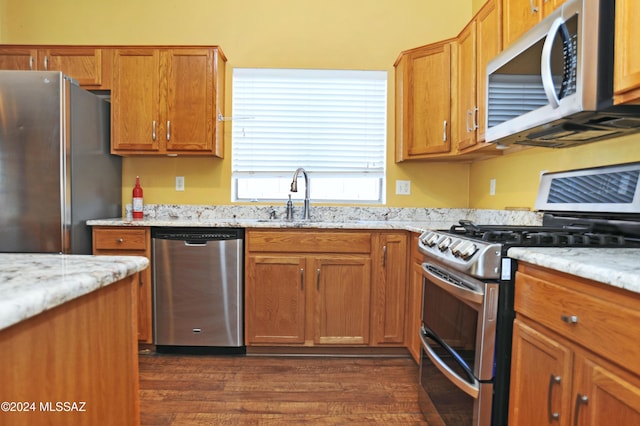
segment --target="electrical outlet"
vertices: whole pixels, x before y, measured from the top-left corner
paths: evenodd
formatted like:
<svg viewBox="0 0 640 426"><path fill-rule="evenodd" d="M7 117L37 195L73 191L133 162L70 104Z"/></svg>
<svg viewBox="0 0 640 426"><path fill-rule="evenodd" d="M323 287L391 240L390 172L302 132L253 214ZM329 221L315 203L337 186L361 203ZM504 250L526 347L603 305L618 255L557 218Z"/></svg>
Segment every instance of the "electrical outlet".
<svg viewBox="0 0 640 426"><path fill-rule="evenodd" d="M185 189L185 187L184 176L176 176L175 181L175 190L178 191L184 191Z"/></svg>
<svg viewBox="0 0 640 426"><path fill-rule="evenodd" d="M407 180L396 180L396 194L399 195L410 195L411 189L411 181Z"/></svg>
<svg viewBox="0 0 640 426"><path fill-rule="evenodd" d="M489 191L489 195L493 197L496 193L496 179L494 178L495 179L490 179Z"/></svg>

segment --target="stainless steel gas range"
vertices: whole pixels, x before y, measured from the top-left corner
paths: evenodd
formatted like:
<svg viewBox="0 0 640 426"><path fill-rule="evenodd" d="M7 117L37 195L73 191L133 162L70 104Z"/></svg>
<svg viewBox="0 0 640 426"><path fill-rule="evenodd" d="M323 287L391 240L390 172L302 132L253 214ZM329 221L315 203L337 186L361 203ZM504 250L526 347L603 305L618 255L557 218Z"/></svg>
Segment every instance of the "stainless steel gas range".
<svg viewBox="0 0 640 426"><path fill-rule="evenodd" d="M508 248L519 246L542 247L640 247L640 162L619 165L543 174L535 209L543 213L543 226L516 226L478 225L463 219L449 229L424 232L419 239L418 248L424 256L422 324L420 335L422 346L419 401L424 412L431 415L434 408L447 425L507 425L512 324L514 318L513 301L515 286L513 278L518 264L507 256Z"/></svg>

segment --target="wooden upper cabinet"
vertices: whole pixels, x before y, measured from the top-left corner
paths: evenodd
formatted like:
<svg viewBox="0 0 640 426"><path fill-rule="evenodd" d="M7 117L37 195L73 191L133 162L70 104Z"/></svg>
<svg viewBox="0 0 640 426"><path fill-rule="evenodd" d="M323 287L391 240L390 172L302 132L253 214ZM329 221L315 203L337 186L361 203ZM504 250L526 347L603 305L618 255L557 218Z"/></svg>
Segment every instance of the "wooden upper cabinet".
<svg viewBox="0 0 640 426"><path fill-rule="evenodd" d="M210 151L214 140L214 128L216 121L214 106L214 94L213 51L209 49L177 49L164 52L163 58L165 62L163 69L167 69L166 116L166 150L203 150Z"/></svg>
<svg viewBox="0 0 640 426"><path fill-rule="evenodd" d="M103 83L102 62L102 58L103 54L102 49L73 47L66 48L50 48L39 50L38 55L38 62L43 65L44 69L51 70L61 71L76 80L83 87L108 88L109 84L105 80Z"/></svg>
<svg viewBox="0 0 640 426"><path fill-rule="evenodd" d="M454 40L447 40L403 52L395 63L396 93L396 162L414 159L421 159L450 154L451 148L450 126L451 106L451 44Z"/></svg>
<svg viewBox="0 0 640 426"><path fill-rule="evenodd" d="M503 37L503 45L505 48L515 41L521 36L560 6L565 0L501 0L503 9L503 26L504 30Z"/></svg>
<svg viewBox="0 0 640 426"><path fill-rule="evenodd" d="M90 46L28 46L8 45L0 48L0 69L7 70L25 70L60 71L77 81L80 86L89 89L108 90L110 86L109 58L104 49Z"/></svg>
<svg viewBox="0 0 640 426"><path fill-rule="evenodd" d="M2 46L0 49L0 69L5 70L37 70L37 62L38 52L36 47L20 46Z"/></svg>
<svg viewBox="0 0 640 426"><path fill-rule="evenodd" d="M484 142L486 130L486 78L487 66L490 61L502 51L502 5L500 0L488 0L476 16L476 31L477 35L476 40L476 77L477 81L476 88L476 96L478 108L477 115L477 121L476 138L478 142Z"/></svg>
<svg viewBox="0 0 640 426"><path fill-rule="evenodd" d="M111 115L112 119L111 127L112 153L119 153L125 150L155 152L160 151L160 115L159 76L160 54L157 49L118 49L114 51L113 66L113 85L111 97L112 107Z"/></svg>
<svg viewBox="0 0 640 426"><path fill-rule="evenodd" d="M456 42L456 68L455 76L456 84L454 92L454 106L455 112L453 116L454 136L459 151L475 145L477 141L476 132L478 128L478 113L480 105L477 101L477 51L476 20L472 20L459 35Z"/></svg>
<svg viewBox="0 0 640 426"><path fill-rule="evenodd" d="M486 70L488 62L496 56L501 50L501 5L500 0L488 0L477 14L461 32L458 36L456 43L454 67L453 110L452 120L453 130L453 139L458 155L464 154L501 155L501 151L495 149L494 144L484 144L486 125Z"/></svg>
<svg viewBox="0 0 640 426"><path fill-rule="evenodd" d="M640 3L636 0L616 0L616 6L615 29L615 52L614 75L614 82L615 104L631 102L638 103L640 100L640 55L635 44L640 38L640 25L637 24L637 17L640 16Z"/></svg>
<svg viewBox="0 0 640 426"><path fill-rule="evenodd" d="M222 122L218 120L218 115L222 115L224 84L224 66L226 60L220 50L214 47L180 48L140 48L115 49L113 63L112 118L112 153L121 155L154 154L175 155L182 154L223 156Z"/></svg>

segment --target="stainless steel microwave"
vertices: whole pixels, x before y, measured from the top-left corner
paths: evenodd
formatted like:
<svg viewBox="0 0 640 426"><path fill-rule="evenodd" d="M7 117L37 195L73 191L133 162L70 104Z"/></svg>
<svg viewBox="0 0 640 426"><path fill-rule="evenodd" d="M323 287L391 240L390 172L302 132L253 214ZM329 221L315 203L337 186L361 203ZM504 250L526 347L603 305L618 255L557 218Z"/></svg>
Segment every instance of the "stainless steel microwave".
<svg viewBox="0 0 640 426"><path fill-rule="evenodd" d="M486 141L496 143L500 149L515 144L561 148L612 138L640 131L640 105L613 105L614 34L615 22L615 0L569 0L488 63L487 70L487 88Z"/></svg>

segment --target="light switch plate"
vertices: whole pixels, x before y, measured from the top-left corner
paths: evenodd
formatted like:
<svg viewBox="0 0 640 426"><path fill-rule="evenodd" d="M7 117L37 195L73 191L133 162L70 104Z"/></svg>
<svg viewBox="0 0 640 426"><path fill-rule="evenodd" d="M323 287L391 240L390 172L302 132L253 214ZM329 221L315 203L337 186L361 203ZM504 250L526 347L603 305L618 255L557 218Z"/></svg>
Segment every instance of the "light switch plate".
<svg viewBox="0 0 640 426"><path fill-rule="evenodd" d="M184 191L185 189L185 187L184 176L176 176L175 183L175 190L178 191Z"/></svg>

